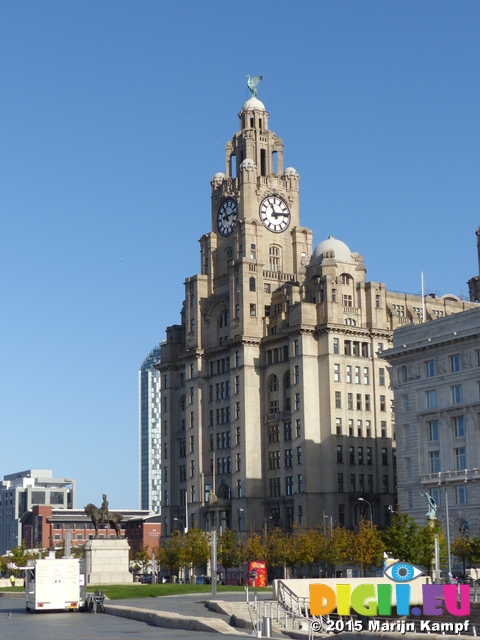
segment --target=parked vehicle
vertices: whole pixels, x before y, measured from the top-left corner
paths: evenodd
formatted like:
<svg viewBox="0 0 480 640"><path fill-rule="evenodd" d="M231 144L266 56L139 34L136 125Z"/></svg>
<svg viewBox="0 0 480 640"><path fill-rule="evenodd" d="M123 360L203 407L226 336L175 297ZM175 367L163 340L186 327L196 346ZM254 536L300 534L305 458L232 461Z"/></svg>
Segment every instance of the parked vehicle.
<svg viewBox="0 0 480 640"><path fill-rule="evenodd" d="M69 558L57 559L53 557L43 559L29 560L25 572L25 587L26 611L59 610L77 610L83 607L84 601L81 595L81 583L84 583L84 575L80 576L80 563L78 559Z"/></svg>

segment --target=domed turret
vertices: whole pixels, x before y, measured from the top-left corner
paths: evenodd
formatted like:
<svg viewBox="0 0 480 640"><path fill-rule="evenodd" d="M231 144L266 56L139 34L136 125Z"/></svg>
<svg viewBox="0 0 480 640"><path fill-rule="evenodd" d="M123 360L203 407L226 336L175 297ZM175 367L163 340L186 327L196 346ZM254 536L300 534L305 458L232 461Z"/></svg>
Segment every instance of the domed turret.
<svg viewBox="0 0 480 640"><path fill-rule="evenodd" d="M332 258L337 261L354 263L355 261L349 248L345 243L340 240L336 239L332 236L329 236L328 238L317 245L312 256L311 264L317 264L323 262L324 259Z"/></svg>
<svg viewBox="0 0 480 640"><path fill-rule="evenodd" d="M255 97L251 97L249 100L244 103L243 108L242 110L247 111L256 109L264 111L266 111L264 104L259 100Z"/></svg>

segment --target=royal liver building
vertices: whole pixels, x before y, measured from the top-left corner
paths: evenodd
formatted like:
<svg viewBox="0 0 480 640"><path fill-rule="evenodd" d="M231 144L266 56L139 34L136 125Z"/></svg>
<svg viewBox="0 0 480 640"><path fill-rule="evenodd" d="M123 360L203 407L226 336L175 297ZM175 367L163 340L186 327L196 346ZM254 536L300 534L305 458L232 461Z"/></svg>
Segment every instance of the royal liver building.
<svg viewBox="0 0 480 640"><path fill-rule="evenodd" d="M301 226L299 206L299 175L292 166L284 167L282 139L269 129L269 115L261 101L254 96L245 103L239 115L240 129L226 145L226 172L215 174L211 182L211 229L201 239L201 273L186 279L181 324L169 326L161 350L162 412L162 535L169 535L174 527L195 523L205 529L263 530L275 526L291 528L294 523L311 527L323 522L324 517L352 528L363 513L381 527L388 525L389 505L396 505L396 476L392 398L386 366L376 355L391 345L393 330L400 325L437 318L471 306L450 296L426 299L424 312L421 297L387 291L383 283L367 282L363 257L330 235L312 251L312 231Z"/></svg>

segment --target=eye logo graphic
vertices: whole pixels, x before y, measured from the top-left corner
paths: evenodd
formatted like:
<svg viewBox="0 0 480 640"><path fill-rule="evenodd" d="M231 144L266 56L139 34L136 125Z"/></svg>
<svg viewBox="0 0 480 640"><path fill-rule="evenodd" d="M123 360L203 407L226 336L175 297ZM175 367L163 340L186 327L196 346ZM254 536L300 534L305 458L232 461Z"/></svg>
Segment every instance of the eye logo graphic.
<svg viewBox="0 0 480 640"><path fill-rule="evenodd" d="M403 562L396 562L388 567L384 572L384 575L394 582L401 583L408 582L420 576L425 575L424 571L414 565Z"/></svg>

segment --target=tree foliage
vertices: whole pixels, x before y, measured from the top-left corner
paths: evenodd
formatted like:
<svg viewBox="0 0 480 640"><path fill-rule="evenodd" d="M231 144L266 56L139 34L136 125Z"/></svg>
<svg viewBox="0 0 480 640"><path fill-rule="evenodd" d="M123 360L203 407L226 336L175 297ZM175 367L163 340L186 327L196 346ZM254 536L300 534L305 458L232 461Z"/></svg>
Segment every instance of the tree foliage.
<svg viewBox="0 0 480 640"><path fill-rule="evenodd" d="M244 561L244 549L237 541L237 534L233 531L227 528L223 533L218 542L217 549L217 558L222 567L226 570L232 567L237 567L242 565Z"/></svg>
<svg viewBox="0 0 480 640"><path fill-rule="evenodd" d="M358 532L354 534L350 532L350 540L349 542L350 550L348 554L352 562L359 565L363 576L364 568L372 568L376 566L381 566L383 561L383 555L385 548L381 535L376 526L371 527L371 523L362 519Z"/></svg>
<svg viewBox="0 0 480 640"><path fill-rule="evenodd" d="M209 539L207 535L203 530L196 528L190 528L186 535L184 537L184 544L181 556L184 564L193 568L199 567L206 564L210 558L211 552Z"/></svg>
<svg viewBox="0 0 480 640"><path fill-rule="evenodd" d="M178 529L175 529L172 533L169 539L160 545L158 556L160 565L168 567L170 573L177 574L182 564L182 557L183 539Z"/></svg>
<svg viewBox="0 0 480 640"><path fill-rule="evenodd" d="M146 546L141 546L134 556L133 561L134 571L141 573L144 577L145 572L151 561L151 559L148 551L149 547L148 545Z"/></svg>

